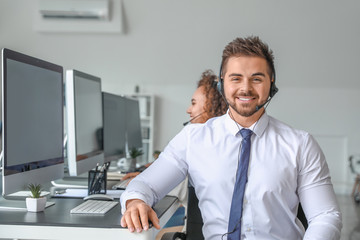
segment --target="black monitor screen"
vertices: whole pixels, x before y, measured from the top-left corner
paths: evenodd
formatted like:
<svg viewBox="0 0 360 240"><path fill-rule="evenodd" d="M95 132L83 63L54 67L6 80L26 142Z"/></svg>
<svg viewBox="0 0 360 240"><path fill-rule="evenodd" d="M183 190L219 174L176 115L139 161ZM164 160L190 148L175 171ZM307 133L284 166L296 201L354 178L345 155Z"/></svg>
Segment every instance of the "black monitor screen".
<svg viewBox="0 0 360 240"><path fill-rule="evenodd" d="M103 136L104 151L105 157L105 162L109 162L126 156L125 148L126 144L126 122L125 97L103 92L103 119L104 123Z"/></svg>
<svg viewBox="0 0 360 240"><path fill-rule="evenodd" d="M142 148L141 124L139 107L139 103L137 99L127 98L126 101L126 117L127 139L128 149L130 150L133 148Z"/></svg>
<svg viewBox="0 0 360 240"><path fill-rule="evenodd" d="M66 103L67 125L67 134L68 140L67 145L69 174L72 176L77 176L80 174L87 172L98 165L103 164L104 160L102 141L103 117L102 118L103 111L101 91L101 79L93 75L75 70L66 70Z"/></svg>
<svg viewBox="0 0 360 240"><path fill-rule="evenodd" d="M63 153L63 68L57 65L48 62L6 49L3 49L3 73L2 77L3 85L3 134L4 166L3 176L15 175L13 178L5 179L3 183L4 187L3 191L10 191L19 190L21 185L31 182L41 182L54 180L63 176L63 164L64 160ZM55 172L44 168L59 165Z"/></svg>

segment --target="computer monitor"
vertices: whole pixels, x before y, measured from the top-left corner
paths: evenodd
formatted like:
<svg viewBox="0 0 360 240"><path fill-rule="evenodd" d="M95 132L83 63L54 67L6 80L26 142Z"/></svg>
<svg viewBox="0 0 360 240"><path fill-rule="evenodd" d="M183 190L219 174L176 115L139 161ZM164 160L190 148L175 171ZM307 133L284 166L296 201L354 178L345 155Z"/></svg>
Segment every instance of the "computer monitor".
<svg viewBox="0 0 360 240"><path fill-rule="evenodd" d="M27 190L28 183L39 184L43 184L63 177L64 171L63 138L64 134L63 121L63 67L17 52L7 49L2 49L2 139L3 159L2 164L3 168L2 175L2 194L5 198L10 194L23 190Z"/></svg>
<svg viewBox="0 0 360 240"><path fill-rule="evenodd" d="M127 140L127 146L129 151L133 148L138 148L136 149L142 148L141 124L139 107L139 103L137 99L130 98L126 98L125 110L126 112L126 118Z"/></svg>
<svg viewBox="0 0 360 240"><path fill-rule="evenodd" d="M126 148L125 150L126 142L126 120L125 97L103 92L103 120L104 124L103 133L103 143L105 159L105 162L109 162L118 160L121 158L126 157Z"/></svg>
<svg viewBox="0 0 360 240"><path fill-rule="evenodd" d="M101 80L100 78L86 73L75 70L67 70L66 73L66 100L65 98L67 121L67 158L70 176L77 176L90 170L104 163L104 155L102 147L102 137L103 121L102 116L103 112L102 105Z"/></svg>

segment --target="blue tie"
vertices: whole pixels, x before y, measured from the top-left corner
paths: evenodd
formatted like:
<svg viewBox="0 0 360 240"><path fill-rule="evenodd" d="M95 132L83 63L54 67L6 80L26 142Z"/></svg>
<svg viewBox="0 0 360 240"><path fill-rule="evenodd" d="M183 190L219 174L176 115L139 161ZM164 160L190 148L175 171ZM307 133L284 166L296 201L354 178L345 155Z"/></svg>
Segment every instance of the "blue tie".
<svg viewBox="0 0 360 240"><path fill-rule="evenodd" d="M245 190L245 186L247 182L247 176L249 161L251 143L251 139L252 131L244 128L239 131L243 138L242 143L240 159L237 170L236 179L232 200L230 214L228 229L229 234L228 235L228 240L239 240L241 236L241 223L243 200Z"/></svg>

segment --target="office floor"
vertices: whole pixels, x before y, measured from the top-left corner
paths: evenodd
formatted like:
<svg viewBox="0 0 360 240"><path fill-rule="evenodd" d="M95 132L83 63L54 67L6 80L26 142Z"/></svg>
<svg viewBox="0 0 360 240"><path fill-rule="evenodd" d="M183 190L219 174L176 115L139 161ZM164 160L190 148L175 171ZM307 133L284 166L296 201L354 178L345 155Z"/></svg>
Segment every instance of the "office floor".
<svg viewBox="0 0 360 240"><path fill-rule="evenodd" d="M339 203L343 218L343 226L341 234L341 240L360 240L360 204L356 204L353 200L351 196L347 195L337 195L337 198Z"/></svg>
<svg viewBox="0 0 360 240"><path fill-rule="evenodd" d="M347 195L337 195L337 199L339 203L341 211L343 215L343 226L341 236L341 240L360 240L360 204L356 204L351 196ZM174 232L178 231L182 228L180 227L174 227L166 229L165 229L160 232L156 239L157 240L159 240L161 236L164 232L169 232L167 231Z"/></svg>

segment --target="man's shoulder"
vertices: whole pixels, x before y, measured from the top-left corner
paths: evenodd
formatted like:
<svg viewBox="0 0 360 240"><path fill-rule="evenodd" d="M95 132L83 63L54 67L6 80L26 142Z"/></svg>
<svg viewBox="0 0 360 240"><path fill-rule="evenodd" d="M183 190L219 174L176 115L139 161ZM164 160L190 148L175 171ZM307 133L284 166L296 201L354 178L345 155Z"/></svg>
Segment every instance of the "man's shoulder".
<svg viewBox="0 0 360 240"><path fill-rule="evenodd" d="M307 131L300 129L294 127L282 121L271 116L269 116L269 127L274 130L280 134L283 133L288 134L292 134L304 136L309 135L309 134Z"/></svg>

